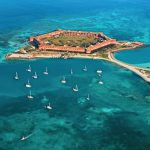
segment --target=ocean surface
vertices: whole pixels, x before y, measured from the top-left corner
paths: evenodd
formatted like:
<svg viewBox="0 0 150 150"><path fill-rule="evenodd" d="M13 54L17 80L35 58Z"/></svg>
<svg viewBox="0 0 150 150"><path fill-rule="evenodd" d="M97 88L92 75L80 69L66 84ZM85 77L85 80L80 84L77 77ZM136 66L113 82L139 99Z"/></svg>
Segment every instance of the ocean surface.
<svg viewBox="0 0 150 150"><path fill-rule="evenodd" d="M27 39L31 36L48 32L59 28L66 29L89 31L102 31L107 35L118 40L137 41L141 41L150 44L150 0L107 0L103 1L95 0L57 0L53 1L47 0L0 0L0 150L46 150L50 149L57 150L150 150L150 84L146 82L138 76L131 72L114 64L105 61L85 59L41 59L29 61L5 61L5 55L28 44ZM116 54L117 58L131 64L140 65L148 67L150 62L149 55L150 47L129 51L123 51ZM32 86L30 90L24 86L29 79ZM36 70L39 79L33 79L32 76ZM73 88L77 83L79 91L73 93ZM30 91L34 98L30 101L27 97ZM97 68L103 71L100 77L96 72ZM15 72L18 72L19 80L14 80ZM64 75L66 78L66 84L60 83ZM49 75L42 74L47 66ZM32 72L25 71L30 64ZM84 73L83 69L86 64L88 71ZM45 108L50 102L51 110ZM19 140L23 137L29 137L23 141ZM72 68L73 74L69 74ZM90 100L86 100L89 94ZM99 84L100 80L104 84Z"/></svg>

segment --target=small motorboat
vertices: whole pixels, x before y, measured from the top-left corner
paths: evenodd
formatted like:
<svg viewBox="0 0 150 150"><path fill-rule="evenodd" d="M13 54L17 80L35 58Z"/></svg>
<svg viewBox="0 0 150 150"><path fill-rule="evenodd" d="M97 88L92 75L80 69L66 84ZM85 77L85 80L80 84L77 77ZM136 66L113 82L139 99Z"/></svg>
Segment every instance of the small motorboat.
<svg viewBox="0 0 150 150"><path fill-rule="evenodd" d="M64 76L63 79L61 81L62 84L65 84L66 82L66 80Z"/></svg>
<svg viewBox="0 0 150 150"><path fill-rule="evenodd" d="M35 73L32 77L35 79L39 78L38 77L36 71Z"/></svg>
<svg viewBox="0 0 150 150"><path fill-rule="evenodd" d="M27 72L31 72L31 66L29 65L28 69L26 69Z"/></svg>
<svg viewBox="0 0 150 150"><path fill-rule="evenodd" d="M23 141L27 139L33 135L31 134L27 135L29 136L24 136L19 140Z"/></svg>
<svg viewBox="0 0 150 150"><path fill-rule="evenodd" d="M48 70L46 66L45 72L44 70L43 74L48 75Z"/></svg>
<svg viewBox="0 0 150 150"><path fill-rule="evenodd" d="M75 87L73 89L74 92L78 92L79 90L77 85L75 85Z"/></svg>
<svg viewBox="0 0 150 150"><path fill-rule="evenodd" d="M25 86L28 88L31 88L32 87L29 80L28 81Z"/></svg>
<svg viewBox="0 0 150 150"><path fill-rule="evenodd" d="M29 99L33 99L34 98L31 93L31 91L30 91L28 96L26 97Z"/></svg>
<svg viewBox="0 0 150 150"><path fill-rule="evenodd" d="M19 77L17 71L16 74L14 78L15 80L19 80Z"/></svg>

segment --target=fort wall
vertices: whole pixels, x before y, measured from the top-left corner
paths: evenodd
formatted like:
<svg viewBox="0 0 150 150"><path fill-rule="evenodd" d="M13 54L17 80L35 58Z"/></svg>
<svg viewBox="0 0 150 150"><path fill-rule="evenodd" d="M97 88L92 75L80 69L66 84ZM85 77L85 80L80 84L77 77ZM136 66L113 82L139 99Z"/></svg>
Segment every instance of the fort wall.
<svg viewBox="0 0 150 150"><path fill-rule="evenodd" d="M96 33L92 32L76 31L68 30L59 30L49 33L37 36L30 37L29 42L34 42L34 40L38 41L39 44L38 47L39 50L43 50L60 51L76 52L79 53L92 53L98 49L99 49L108 45L117 44L116 40L112 39L111 39L100 32ZM45 39L51 37L60 35L61 34L62 34L66 36L73 36L88 37L99 38L101 42L99 43L94 44L96 45L91 45L87 48L78 47L73 47L65 45L63 46L58 46L50 44L45 43L44 40Z"/></svg>

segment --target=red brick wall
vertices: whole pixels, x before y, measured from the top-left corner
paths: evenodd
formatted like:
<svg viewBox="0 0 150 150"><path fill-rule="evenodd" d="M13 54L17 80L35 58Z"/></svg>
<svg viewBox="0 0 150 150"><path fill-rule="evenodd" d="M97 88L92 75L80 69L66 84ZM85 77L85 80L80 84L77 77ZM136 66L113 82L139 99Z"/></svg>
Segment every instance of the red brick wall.
<svg viewBox="0 0 150 150"><path fill-rule="evenodd" d="M118 44L117 43L117 41L115 40L108 40L101 43L97 43L96 45L89 46L87 49L86 53L91 53L98 49L99 49L108 45Z"/></svg>
<svg viewBox="0 0 150 150"><path fill-rule="evenodd" d="M46 50L59 51L64 51L75 52L79 52L84 53L85 51L85 49L80 47L76 47L64 46L58 46L50 45L42 44L39 46L39 50Z"/></svg>
<svg viewBox="0 0 150 150"><path fill-rule="evenodd" d="M76 52L80 52L84 53L85 51L85 49L80 47L61 46L57 46L45 44L44 43L42 39L44 38L51 37L57 35L62 34L62 33L69 36L74 36L91 37L98 37L98 35L102 35L103 37L107 37L102 33L85 32L79 31L62 30L57 30L59 31L56 31L49 33L41 35L34 37L30 37L29 41L32 42L34 38L35 39L40 43L39 48L39 50L45 50L62 51ZM103 41L102 43L97 43L96 45L92 45L90 46L86 49L86 53L91 53L98 49L111 44L117 44L116 40L114 40L110 39L110 40Z"/></svg>

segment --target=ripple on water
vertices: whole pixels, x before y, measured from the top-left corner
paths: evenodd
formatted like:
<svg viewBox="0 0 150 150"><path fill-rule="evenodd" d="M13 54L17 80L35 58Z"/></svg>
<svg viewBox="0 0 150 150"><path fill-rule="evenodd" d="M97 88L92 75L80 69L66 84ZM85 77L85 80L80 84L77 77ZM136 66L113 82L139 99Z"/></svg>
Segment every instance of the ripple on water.
<svg viewBox="0 0 150 150"><path fill-rule="evenodd" d="M2 71L0 81L1 82L0 89L1 91L0 104L0 147L1 149L14 147L14 150L20 149L22 146L26 149L36 149L38 144L38 149L48 149L49 147L56 150L63 149L99 149L101 148L106 149L110 148L117 149L131 149L134 145L138 149L142 145L144 150L150 144L148 139L150 138L149 121L150 104L146 100L149 94L150 86L139 77L124 69L110 63L98 60L80 59L70 59L66 60L62 59L42 59L28 62L26 61L11 62L0 64L0 68ZM23 85L29 77L32 84L32 93L34 96L34 100L30 102L27 98L28 91ZM32 74L26 72L25 70L30 63L32 69L37 71L39 77L36 81L31 78ZM16 70L19 72L20 80L15 82L12 77ZM20 142L19 140L22 136L26 136L33 133L32 136L24 142ZM71 90L74 84L78 84L79 92L75 93ZM46 65L49 71L49 76L44 76L42 72ZM65 74L67 82L66 85L61 85L60 80ZM97 76L96 70L100 67L103 71L102 77ZM44 106L50 103L53 109L48 111ZM88 72L83 72L82 69L85 64L88 68ZM74 75L70 75L70 68L74 70ZM99 79L103 81L103 85L98 84ZM87 94L90 94L90 100L86 100ZM131 142L129 137L134 137ZM13 90L7 91L8 87ZM59 69L53 70L54 67Z"/></svg>

